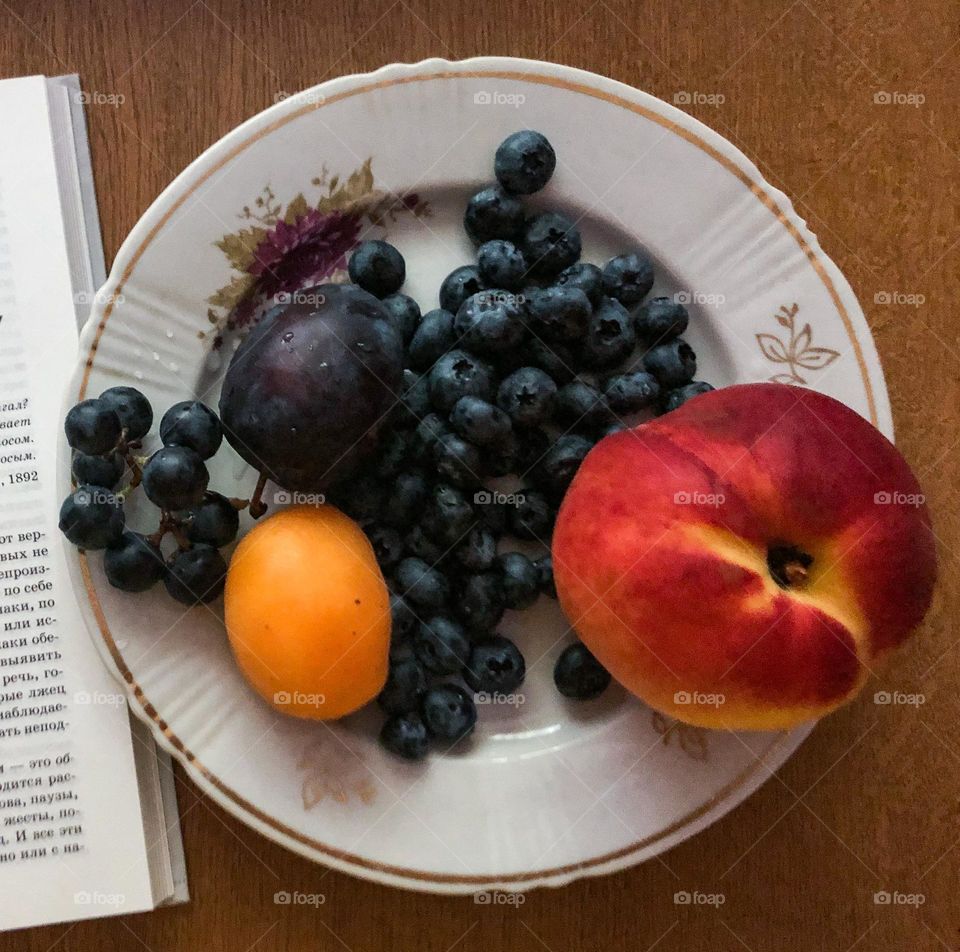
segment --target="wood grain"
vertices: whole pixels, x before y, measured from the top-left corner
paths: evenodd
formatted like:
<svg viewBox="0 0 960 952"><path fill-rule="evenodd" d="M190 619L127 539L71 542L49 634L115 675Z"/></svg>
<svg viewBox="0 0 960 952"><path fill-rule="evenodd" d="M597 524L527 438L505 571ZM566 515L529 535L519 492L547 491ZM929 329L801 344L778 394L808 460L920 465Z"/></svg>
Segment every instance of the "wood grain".
<svg viewBox="0 0 960 952"><path fill-rule="evenodd" d="M188 906L144 915L0 935L0 952L129 952L413 949L442 952L624 950L942 950L960 946L960 907L955 896L960 850L959 646L957 473L960 459L960 336L954 312L960 251L960 104L960 7L952 0L691 0L683 4L634 0L491 2L432 0L233 2L226 0L0 2L0 74L79 72L85 89L123 95L121 105L88 108L94 164L108 259L155 195L207 145L276 98L332 76L435 55L511 54L559 61L601 72L670 100L681 90L723 95L723 105L688 108L747 152L771 182L786 191L851 281L865 308L887 373L900 445L925 482L941 545L942 579L934 609L922 632L860 703L823 723L795 757L750 800L698 838L633 871L526 896L521 906L478 906L469 898L436 899L365 884L298 859L246 829L178 778L193 900ZM923 693L921 708L875 705L871 694L882 689ZM319 909L275 906L277 890L324 893ZM721 907L677 906L674 892L723 893ZM875 905L879 890L923 894L920 907ZM922 94L920 106L874 104L880 91ZM884 304L884 295L913 295L918 304Z"/></svg>

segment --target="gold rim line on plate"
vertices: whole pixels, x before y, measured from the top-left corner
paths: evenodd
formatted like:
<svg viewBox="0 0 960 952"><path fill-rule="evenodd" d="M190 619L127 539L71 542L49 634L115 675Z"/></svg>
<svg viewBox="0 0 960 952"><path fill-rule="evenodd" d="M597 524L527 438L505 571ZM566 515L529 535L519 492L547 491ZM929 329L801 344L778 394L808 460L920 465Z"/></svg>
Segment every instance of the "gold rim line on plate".
<svg viewBox="0 0 960 952"><path fill-rule="evenodd" d="M208 179L253 144L305 114L360 94L409 83L453 79L494 78L545 85L568 90L627 109L673 132L716 160L750 190L794 238L824 285L839 314L851 342L865 388L871 422L877 426L876 402L864 355L851 320L837 290L811 245L764 188L752 180L738 165L695 133L653 110L625 98L584 84L549 76L505 70L480 70L472 71L445 71L372 82L303 106L264 127L234 147L178 196L134 251L106 305L88 353L78 396L84 398L98 347L118 297L149 245L181 207ZM695 822L748 782L789 735L781 731L750 766L697 808L655 834L611 852L581 862L532 872L476 876L433 873L378 863L312 839L258 809L215 776L171 730L133 676L115 642L95 588L86 554L79 554L82 577L97 624L116 667L142 709L184 763L243 812L282 835L328 857L362 868L420 882L487 885L547 879L597 867L644 849Z"/></svg>

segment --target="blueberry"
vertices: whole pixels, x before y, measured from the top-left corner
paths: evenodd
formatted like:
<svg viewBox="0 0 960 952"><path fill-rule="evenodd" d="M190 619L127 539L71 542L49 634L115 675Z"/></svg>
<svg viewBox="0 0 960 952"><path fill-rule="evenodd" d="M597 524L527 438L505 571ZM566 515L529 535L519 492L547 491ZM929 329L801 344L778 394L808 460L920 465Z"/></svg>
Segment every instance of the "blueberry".
<svg viewBox="0 0 960 952"><path fill-rule="evenodd" d="M475 496L483 524L488 527L498 537L506 533L509 527L509 512L510 506L506 501L493 497L490 493L483 491Z"/></svg>
<svg viewBox="0 0 960 952"><path fill-rule="evenodd" d="M189 512L186 533L187 537L191 542L207 544L217 548L228 545L236 538L239 527L239 510L231 501L222 495L214 492L207 492L200 504Z"/></svg>
<svg viewBox="0 0 960 952"><path fill-rule="evenodd" d="M617 365L627 358L635 348L636 340L629 314L621 303L611 298L605 298L592 314L582 348L582 355L585 363L592 367L602 369Z"/></svg>
<svg viewBox="0 0 960 952"><path fill-rule="evenodd" d="M597 434L597 440L631 429L623 421L615 420L601 428L601 429Z"/></svg>
<svg viewBox="0 0 960 952"><path fill-rule="evenodd" d="M396 582L401 594L415 606L422 609L440 609L449 598L449 587L446 579L439 570L430 566L420 558L408 557L400 562L395 573Z"/></svg>
<svg viewBox="0 0 960 952"><path fill-rule="evenodd" d="M415 471L406 471L398 474L393 481L392 491L388 493L382 507L382 522L397 529L404 529L414 523L418 517L429 490L427 481L423 474Z"/></svg>
<svg viewBox="0 0 960 952"><path fill-rule="evenodd" d="M402 293L395 293L387 295L381 302L388 314L390 321L401 336L405 345L409 345L413 336L419 325L421 318L420 307L414 299Z"/></svg>
<svg viewBox="0 0 960 952"><path fill-rule="evenodd" d="M125 460L119 453L113 452L103 456L93 456L77 452L73 455L72 466L72 474L77 484L85 484L98 486L107 489L114 489L122 479L126 468Z"/></svg>
<svg viewBox="0 0 960 952"><path fill-rule="evenodd" d="M396 476L403 467L406 461L409 448L408 434L395 429L391 429L381 434L379 450L371 466L371 472L377 477L384 480L389 480Z"/></svg>
<svg viewBox="0 0 960 952"><path fill-rule="evenodd" d="M187 510L201 502L207 489L209 475L202 458L191 448L180 446L164 446L149 459L143 469L142 485L148 498L162 510L173 511Z"/></svg>
<svg viewBox="0 0 960 952"><path fill-rule="evenodd" d="M440 357L455 346L457 338L454 329L454 315L438 307L424 315L409 344L407 353L410 364L415 370L428 371Z"/></svg>
<svg viewBox="0 0 960 952"><path fill-rule="evenodd" d="M391 593L389 602L391 615L391 641L396 642L401 642L409 638L415 631L419 623L416 614L403 596L395 593Z"/></svg>
<svg viewBox="0 0 960 952"><path fill-rule="evenodd" d="M580 289L573 287L554 286L533 291L527 302L527 312L532 322L532 328L535 333L542 333L548 340L575 341L581 339L585 333L591 317L591 306L587 295Z"/></svg>
<svg viewBox="0 0 960 952"><path fill-rule="evenodd" d="M376 297L383 298L398 291L405 280L405 265L403 257L397 249L384 240L367 240L357 246L350 258L348 265L348 270L351 281Z"/></svg>
<svg viewBox="0 0 960 952"><path fill-rule="evenodd" d="M454 553L457 562L466 569L472 572L482 572L492 568L497 556L497 538L493 531L486 525L476 525L469 532L466 538Z"/></svg>
<svg viewBox="0 0 960 952"><path fill-rule="evenodd" d="M594 264L580 262L570 266L562 271L555 280L555 284L562 287L571 287L576 288L584 292L592 305L599 304L603 294L602 270Z"/></svg>
<svg viewBox="0 0 960 952"><path fill-rule="evenodd" d="M210 408L198 401L183 401L172 406L164 415L161 421L159 431L164 446L181 446L194 450L203 460L208 459L215 455L221 444L223 435L220 419Z"/></svg>
<svg viewBox="0 0 960 952"><path fill-rule="evenodd" d="M422 516L422 525L430 537L447 548L459 544L478 520L471 504L460 490L454 486L439 482L434 488Z"/></svg>
<svg viewBox="0 0 960 952"><path fill-rule="evenodd" d="M378 563L384 571L388 571L400 561L404 552L404 542L399 532L394 528L382 525L369 529L367 534L374 551Z"/></svg>
<svg viewBox="0 0 960 952"><path fill-rule="evenodd" d="M121 419L114 409L108 404L91 398L77 404L68 412L65 422L65 432L69 445L74 449L89 455L102 455L111 452L119 442L122 431Z"/></svg>
<svg viewBox="0 0 960 952"><path fill-rule="evenodd" d="M532 219L526 226L521 244L521 248L532 273L543 276L554 276L577 261L581 252L581 239L579 231L571 220L560 213L546 212Z"/></svg>
<svg viewBox="0 0 960 952"><path fill-rule="evenodd" d="M463 346L477 353L487 355L513 350L518 347L526 336L526 330L523 318L523 306L517 296L505 291L481 291L465 300L457 312L454 322L454 332L461 341Z"/></svg>
<svg viewBox="0 0 960 952"><path fill-rule="evenodd" d="M477 716L476 708L472 698L457 684L443 684L427 690L421 702L421 715L428 731L431 736L440 740L452 743L468 736L474 729Z"/></svg>
<svg viewBox="0 0 960 952"><path fill-rule="evenodd" d="M137 389L124 386L117 386L104 391L99 398L100 403L116 412L120 420L122 428L126 430L127 441L139 440L149 432L153 422L153 410L147 398Z"/></svg>
<svg viewBox="0 0 960 952"><path fill-rule="evenodd" d="M511 640L501 635L495 635L474 644L464 673L464 679L474 692L483 693L508 693L517 689L524 681L526 670L524 657Z"/></svg>
<svg viewBox="0 0 960 952"><path fill-rule="evenodd" d="M554 579L552 555L546 555L534 561L539 575L539 586L541 593L556 600L557 594Z"/></svg>
<svg viewBox="0 0 960 952"><path fill-rule="evenodd" d="M426 726L417 712L392 715L385 722L381 730L379 739L382 746L389 752L406 760L419 760L426 756L429 746L429 740Z"/></svg>
<svg viewBox="0 0 960 952"><path fill-rule="evenodd" d="M610 419L610 410L604 395L594 387L578 378L560 388L555 401L555 414L558 422L570 427L590 427L601 426Z"/></svg>
<svg viewBox="0 0 960 952"><path fill-rule="evenodd" d="M450 432L450 428L445 418L433 411L425 415L417 425L410 440L409 455L414 461L429 467L433 467L434 448L437 441L442 435Z"/></svg>
<svg viewBox="0 0 960 952"><path fill-rule="evenodd" d="M382 487L378 481L368 474L338 489L330 500L341 510L361 525L366 525L378 519L384 502Z"/></svg>
<svg viewBox="0 0 960 952"><path fill-rule="evenodd" d="M70 542L79 548L91 550L103 549L119 541L124 529L125 519L122 503L116 495L101 487L82 485L63 501L59 515L59 528Z"/></svg>
<svg viewBox="0 0 960 952"><path fill-rule="evenodd" d="M557 660L554 670L554 682L561 695L570 699L585 700L596 698L604 692L611 682L611 676L582 643L576 642L565 649Z"/></svg>
<svg viewBox="0 0 960 952"><path fill-rule="evenodd" d="M465 577L456 602L457 613L469 630L476 633L484 633L494 628L502 618L505 607L505 599L502 579L499 573L490 571L472 574Z"/></svg>
<svg viewBox="0 0 960 952"><path fill-rule="evenodd" d="M473 295L487 288L478 269L472 265L465 265L457 268L448 275L441 284L439 295L440 308L455 315L464 301Z"/></svg>
<svg viewBox="0 0 960 952"><path fill-rule="evenodd" d="M547 451L552 442L550 436L543 430L538 427L531 427L520 430L517 436L518 443L517 452L517 472L521 475L525 474L536 466Z"/></svg>
<svg viewBox="0 0 960 952"><path fill-rule="evenodd" d="M539 491L526 488L519 494L520 498L510 514L510 525L512 533L518 538L533 541L541 541L546 539L552 534L555 515L551 506L545 495Z"/></svg>
<svg viewBox="0 0 960 952"><path fill-rule="evenodd" d="M547 184L556 167L556 155L548 140L541 133L531 130L521 130L507 137L495 151L495 175L502 186L509 192L514 194L527 195L540 190Z"/></svg>
<svg viewBox="0 0 960 952"><path fill-rule="evenodd" d="M578 469L593 445L590 441L573 434L566 434L559 437L536 467L536 484L541 487L550 499L559 502L565 493Z"/></svg>
<svg viewBox="0 0 960 952"><path fill-rule="evenodd" d="M546 373L538 368L526 367L518 370L503 380L497 392L497 405L509 415L514 423L523 426L532 426L548 420L552 412L553 404L557 389L556 384Z"/></svg>
<svg viewBox="0 0 960 952"><path fill-rule="evenodd" d="M644 369L655 376L663 390L676 389L692 381L696 373L697 365L696 356L692 348L682 339L677 338L668 342L658 345L645 353L642 360Z"/></svg>
<svg viewBox="0 0 960 952"><path fill-rule="evenodd" d="M539 594L539 573L533 562L524 554L517 552L508 552L499 556L497 560L503 580L504 601L507 608L518 610L526 609L536 601Z"/></svg>
<svg viewBox="0 0 960 952"><path fill-rule="evenodd" d="M385 684L377 699L378 705L389 714L399 714L417 710L423 694L427 686L427 677L420 661L414 654L407 654L390 664Z"/></svg>
<svg viewBox="0 0 960 952"><path fill-rule="evenodd" d="M165 572L165 564L159 547L152 543L143 535L130 531L124 531L119 541L107 548L104 555L104 569L108 581L113 587L126 592L137 593L146 591L162 578Z"/></svg>
<svg viewBox="0 0 960 952"><path fill-rule="evenodd" d="M498 185L483 188L469 200L464 216L464 227L468 236L478 245L494 239L515 240L522 234L525 216L524 208L520 200L507 192Z"/></svg>
<svg viewBox="0 0 960 952"><path fill-rule="evenodd" d="M450 424L463 438L478 446L495 445L508 438L512 430L510 418L503 410L489 402L473 396L466 396L458 400L450 413Z"/></svg>
<svg viewBox="0 0 960 952"><path fill-rule="evenodd" d="M480 483L483 458L479 449L456 433L447 433L439 437L434 447L434 458L437 471L441 478L459 487L473 487Z"/></svg>
<svg viewBox="0 0 960 952"><path fill-rule="evenodd" d="M460 623L446 616L441 615L430 618L426 623L421 624L415 638L415 649L417 657L426 670L434 674L452 674L460 671L469 658L470 650L470 643L464 628Z"/></svg>
<svg viewBox="0 0 960 952"><path fill-rule="evenodd" d="M400 407L403 412L402 415L408 425L415 425L430 412L432 404L431 399L429 376L425 374L421 376L409 369L404 369Z"/></svg>
<svg viewBox="0 0 960 952"><path fill-rule="evenodd" d="M164 582L167 591L176 600L187 605L210 602L217 598L223 590L226 578L227 565L218 549L204 544L197 544L188 549L176 553L168 564Z"/></svg>
<svg viewBox="0 0 960 952"><path fill-rule="evenodd" d="M477 253L477 261L480 274L489 287L517 291L522 287L527 273L527 265L522 253L513 242L499 239L495 239L482 244Z"/></svg>
<svg viewBox="0 0 960 952"><path fill-rule="evenodd" d="M504 438L492 445L484 448L483 463L485 475L492 477L502 477L515 473L518 468L518 461L521 455L520 448L520 442L516 434L512 430Z"/></svg>
<svg viewBox="0 0 960 952"><path fill-rule="evenodd" d="M688 325L689 318L687 310L683 304L668 297L656 297L645 303L635 312L634 321L637 336L644 340L655 343L663 342L683 334Z"/></svg>
<svg viewBox="0 0 960 952"><path fill-rule="evenodd" d="M654 272L650 261L640 253L629 253L614 257L607 262L602 273L604 294L614 298L627 307L631 307L639 303L651 289L654 281Z"/></svg>
<svg viewBox="0 0 960 952"><path fill-rule="evenodd" d="M432 404L439 412L448 413L462 396L475 396L488 400L492 397L494 389L494 376L492 368L485 362L463 350L452 350L437 360L429 374L429 387Z"/></svg>
<svg viewBox="0 0 960 952"><path fill-rule="evenodd" d="M701 381L695 381L675 389L668 390L663 396L661 402L661 412L665 413L677 409L692 398L704 393L712 391L714 387L708 383Z"/></svg>
<svg viewBox="0 0 960 952"><path fill-rule="evenodd" d="M555 381L558 386L569 382L575 378L577 361L573 354L566 345L553 341L547 343L536 336L528 341L519 357L522 361L521 365L532 366L542 370Z"/></svg>
<svg viewBox="0 0 960 952"><path fill-rule="evenodd" d="M618 413L631 413L647 408L655 403L660 393L660 387L657 380L652 374L642 371L635 371L610 377L606 382L604 389L604 395L610 407Z"/></svg>
<svg viewBox="0 0 960 952"><path fill-rule="evenodd" d="M422 525L415 525L409 531L404 539L406 552L410 555L423 560L430 564L437 564L446 553L448 546L440 544L429 536Z"/></svg>

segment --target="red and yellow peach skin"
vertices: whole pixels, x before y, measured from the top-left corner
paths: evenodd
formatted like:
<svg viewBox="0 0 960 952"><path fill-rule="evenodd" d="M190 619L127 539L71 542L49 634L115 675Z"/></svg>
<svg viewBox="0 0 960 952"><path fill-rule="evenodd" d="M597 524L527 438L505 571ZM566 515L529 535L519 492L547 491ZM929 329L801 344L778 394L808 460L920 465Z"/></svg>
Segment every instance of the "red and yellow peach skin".
<svg viewBox="0 0 960 952"><path fill-rule="evenodd" d="M583 641L619 682L654 708L691 724L738 729L782 729L822 716L854 697L878 662L920 623L929 605L936 576L935 544L921 489L904 459L889 441L857 413L827 395L776 383L734 386L696 397L670 415L602 440L584 461L561 506L553 541L554 571L560 604Z"/></svg>

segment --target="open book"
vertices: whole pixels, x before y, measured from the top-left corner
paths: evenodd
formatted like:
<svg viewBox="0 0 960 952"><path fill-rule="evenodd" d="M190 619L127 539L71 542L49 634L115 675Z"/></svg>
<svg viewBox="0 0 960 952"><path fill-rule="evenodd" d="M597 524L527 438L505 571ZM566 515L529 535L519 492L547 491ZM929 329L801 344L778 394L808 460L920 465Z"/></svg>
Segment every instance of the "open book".
<svg viewBox="0 0 960 952"><path fill-rule="evenodd" d="M0 80L0 262L0 898L0 930L141 911L188 898L171 763L155 746L146 728L130 716L122 690L105 670L87 633L67 573L65 554L57 528L56 457L62 434L62 389L76 361L78 330L105 275L80 88L76 77Z"/></svg>

